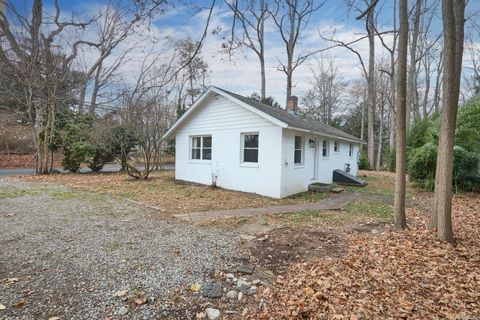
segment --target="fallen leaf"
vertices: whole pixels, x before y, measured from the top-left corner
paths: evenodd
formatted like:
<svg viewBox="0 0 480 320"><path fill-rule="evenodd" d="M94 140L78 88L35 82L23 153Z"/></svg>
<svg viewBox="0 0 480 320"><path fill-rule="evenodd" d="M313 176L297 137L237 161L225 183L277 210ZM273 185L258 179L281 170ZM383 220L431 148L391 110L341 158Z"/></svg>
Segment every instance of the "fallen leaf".
<svg viewBox="0 0 480 320"><path fill-rule="evenodd" d="M27 296L33 294L35 291L27 289L23 290L20 291L20 292L23 296Z"/></svg>
<svg viewBox="0 0 480 320"><path fill-rule="evenodd" d="M140 305L141 305L145 303L146 303L147 300L146 297L138 297L133 300L135 304Z"/></svg>
<svg viewBox="0 0 480 320"><path fill-rule="evenodd" d="M2 304L0 304L0 311L7 309L6 308L6 306Z"/></svg>
<svg viewBox="0 0 480 320"><path fill-rule="evenodd" d="M192 292L196 292L200 291L201 287L199 284L193 284L190 288L190 289Z"/></svg>
<svg viewBox="0 0 480 320"><path fill-rule="evenodd" d="M7 278L5 283L6 285L10 285L15 283L19 281L19 279L17 278Z"/></svg>
<svg viewBox="0 0 480 320"><path fill-rule="evenodd" d="M25 300L20 300L13 305L16 309L20 309L22 307L27 304L27 301Z"/></svg>
<svg viewBox="0 0 480 320"><path fill-rule="evenodd" d="M120 290L116 292L115 292L114 296L117 297L121 297L125 296L128 292L127 290Z"/></svg>
<svg viewBox="0 0 480 320"><path fill-rule="evenodd" d="M304 288L304 293L308 296L310 296L314 294L315 293L313 289L309 287L305 287L307 288Z"/></svg>

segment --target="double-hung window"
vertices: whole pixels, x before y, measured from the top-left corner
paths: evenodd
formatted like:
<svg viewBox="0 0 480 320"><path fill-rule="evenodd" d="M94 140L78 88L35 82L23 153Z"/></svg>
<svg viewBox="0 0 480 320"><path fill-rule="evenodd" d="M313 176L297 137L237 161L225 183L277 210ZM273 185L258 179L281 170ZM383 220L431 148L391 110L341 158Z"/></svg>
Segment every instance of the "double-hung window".
<svg viewBox="0 0 480 320"><path fill-rule="evenodd" d="M338 141L334 141L334 152L338 153L339 151L340 153L340 143Z"/></svg>
<svg viewBox="0 0 480 320"><path fill-rule="evenodd" d="M294 147L294 163L295 165L299 165L303 164L303 140L301 136L295 136Z"/></svg>
<svg viewBox="0 0 480 320"><path fill-rule="evenodd" d="M353 156L353 144L350 144L349 147L349 157L352 158Z"/></svg>
<svg viewBox="0 0 480 320"><path fill-rule="evenodd" d="M327 140L323 140L322 147L322 157L327 158L329 157L329 141Z"/></svg>
<svg viewBox="0 0 480 320"><path fill-rule="evenodd" d="M241 135L242 142L241 140L242 146L242 162L245 163L258 163L259 141L259 134L257 133L245 133Z"/></svg>
<svg viewBox="0 0 480 320"><path fill-rule="evenodd" d="M211 160L212 156L212 138L209 134L208 136L197 136L191 137L191 159L194 160Z"/></svg>

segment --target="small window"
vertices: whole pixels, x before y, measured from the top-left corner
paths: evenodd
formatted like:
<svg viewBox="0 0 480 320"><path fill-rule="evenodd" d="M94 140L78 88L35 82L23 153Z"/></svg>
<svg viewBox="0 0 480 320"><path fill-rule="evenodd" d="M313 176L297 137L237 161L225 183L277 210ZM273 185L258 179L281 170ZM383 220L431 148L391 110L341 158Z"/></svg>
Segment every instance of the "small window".
<svg viewBox="0 0 480 320"><path fill-rule="evenodd" d="M334 152L340 152L340 145L338 141L334 141Z"/></svg>
<svg viewBox="0 0 480 320"><path fill-rule="evenodd" d="M247 163L258 163L259 138L259 137L258 133L254 133L250 134L242 134L242 162Z"/></svg>
<svg viewBox="0 0 480 320"><path fill-rule="evenodd" d="M353 144L350 144L349 147L349 157L352 158L353 154Z"/></svg>
<svg viewBox="0 0 480 320"><path fill-rule="evenodd" d="M194 160L211 160L212 154L212 137L210 136L196 136L191 138L191 159Z"/></svg>
<svg viewBox="0 0 480 320"><path fill-rule="evenodd" d="M322 149L322 156L326 158L329 156L329 141L327 140L323 140Z"/></svg>
<svg viewBox="0 0 480 320"><path fill-rule="evenodd" d="M303 151L303 144L302 137L300 136L295 136L294 149L294 164L298 165L303 163L303 155L302 157Z"/></svg>

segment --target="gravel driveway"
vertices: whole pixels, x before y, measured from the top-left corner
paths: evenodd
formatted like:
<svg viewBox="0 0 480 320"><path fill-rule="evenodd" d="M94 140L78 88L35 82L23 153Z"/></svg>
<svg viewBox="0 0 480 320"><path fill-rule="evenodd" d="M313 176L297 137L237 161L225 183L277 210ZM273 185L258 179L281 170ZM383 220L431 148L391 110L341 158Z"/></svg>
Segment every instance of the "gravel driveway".
<svg viewBox="0 0 480 320"><path fill-rule="evenodd" d="M191 299L184 299L183 294L194 283L205 284L216 271L234 267L246 254L237 242L237 233L206 227L196 227L178 221L158 219L158 213L129 202L114 199L101 195L72 191L56 185L41 183L27 183L18 181L13 178L0 178L0 303L7 308L0 312L0 319L48 319L52 317L63 319L124 319L190 318L194 316ZM135 307L133 295L148 299Z"/></svg>

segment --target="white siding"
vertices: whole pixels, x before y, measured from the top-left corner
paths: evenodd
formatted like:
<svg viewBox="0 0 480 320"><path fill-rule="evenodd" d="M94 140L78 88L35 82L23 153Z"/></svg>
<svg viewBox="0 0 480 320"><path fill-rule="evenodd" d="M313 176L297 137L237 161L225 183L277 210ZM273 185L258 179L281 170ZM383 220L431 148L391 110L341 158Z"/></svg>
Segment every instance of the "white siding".
<svg viewBox="0 0 480 320"><path fill-rule="evenodd" d="M215 96L205 101L176 132L176 179L190 181L210 185L212 181L212 174L218 176L217 185L224 188L254 193L277 198L281 196L280 186L282 129L268 121L221 96ZM257 166L246 166L241 163L241 133L259 132L259 160ZM212 135L212 161L206 161L190 160L190 137L197 135Z"/></svg>
<svg viewBox="0 0 480 320"><path fill-rule="evenodd" d="M283 138L282 153L282 179L281 196L283 197L308 190L308 185L314 182L331 183L333 179L333 171L337 169L345 170L345 163L350 163L350 173L356 176L358 171L357 156L359 145L358 143L353 143L353 152L351 158L349 155L349 142L338 140L340 148L339 152L334 152L334 143L335 139L323 137L299 131L288 129L284 129L282 134ZM294 139L295 135L302 136L304 147L304 156L303 165L294 165ZM325 158L322 155L322 140L329 140L329 156ZM310 148L309 139L316 140L316 148ZM314 173L315 158L317 162L317 168L316 173Z"/></svg>

